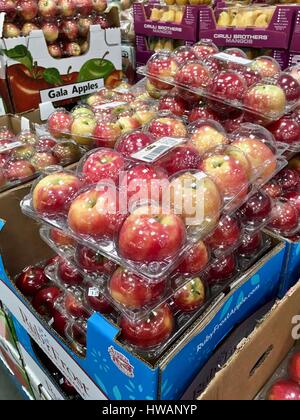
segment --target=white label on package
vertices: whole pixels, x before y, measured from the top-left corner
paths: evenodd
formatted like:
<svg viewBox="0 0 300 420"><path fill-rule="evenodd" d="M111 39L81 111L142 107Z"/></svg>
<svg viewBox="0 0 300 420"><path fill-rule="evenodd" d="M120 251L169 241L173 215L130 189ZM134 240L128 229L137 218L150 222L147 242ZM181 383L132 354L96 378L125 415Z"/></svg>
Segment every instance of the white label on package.
<svg viewBox="0 0 300 420"><path fill-rule="evenodd" d="M104 81L102 78L94 80L75 84L66 85L59 87L45 90L41 90L40 93L41 102L54 102L59 101L65 99L73 98L90 94L99 91L104 85Z"/></svg>
<svg viewBox="0 0 300 420"><path fill-rule="evenodd" d="M246 66L252 63L252 60L247 59L242 57L239 57L221 52L221 53L214 54L213 57L226 61L227 61L239 64Z"/></svg>
<svg viewBox="0 0 300 420"><path fill-rule="evenodd" d="M97 287L90 287L88 290L88 296L91 297L98 297L99 295L99 288Z"/></svg>
<svg viewBox="0 0 300 420"><path fill-rule="evenodd" d="M9 151L13 149L15 149L24 145L22 142L18 141L10 143L9 144L2 147L0 147L0 153L4 153Z"/></svg>
<svg viewBox="0 0 300 420"><path fill-rule="evenodd" d="M27 118L23 117L21 117L21 130L23 131L30 130L30 122Z"/></svg>
<svg viewBox="0 0 300 420"><path fill-rule="evenodd" d="M114 108L128 104L126 102L116 101L108 103L107 103L95 106L97 107L97 109L102 110Z"/></svg>
<svg viewBox="0 0 300 420"><path fill-rule="evenodd" d="M0 116L2 116L6 114L5 108L4 105L2 98L0 98Z"/></svg>
<svg viewBox="0 0 300 420"><path fill-rule="evenodd" d="M184 142L185 140L184 138L164 137L153 143L141 150L131 155L132 158L151 163L155 161L170 150Z"/></svg>

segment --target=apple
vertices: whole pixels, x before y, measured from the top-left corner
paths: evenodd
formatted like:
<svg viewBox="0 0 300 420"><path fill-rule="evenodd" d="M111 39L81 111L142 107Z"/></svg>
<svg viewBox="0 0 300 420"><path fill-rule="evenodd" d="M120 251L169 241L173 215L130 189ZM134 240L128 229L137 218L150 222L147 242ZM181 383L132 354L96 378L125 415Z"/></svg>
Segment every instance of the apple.
<svg viewBox="0 0 300 420"><path fill-rule="evenodd" d="M75 246L76 242L73 238L68 235L61 230L60 229L52 228L49 232L50 239L58 246L60 247L63 246Z"/></svg>
<svg viewBox="0 0 300 420"><path fill-rule="evenodd" d="M61 294L61 290L57 287L55 286L51 286L49 287L43 288L36 293L33 298L32 303L33 308L41 315L44 317L51 318L53 314L53 313L55 302Z"/></svg>
<svg viewBox="0 0 300 420"><path fill-rule="evenodd" d="M236 69L236 72L241 75L244 79L247 85L247 87L249 87L261 81L262 79L261 75L256 71L255 71L248 67L240 66Z"/></svg>
<svg viewBox="0 0 300 420"><path fill-rule="evenodd" d="M91 26L92 22L90 18L80 18L78 24L78 31L80 36L83 37L87 37ZM76 39L76 38L77 37L73 38Z"/></svg>
<svg viewBox="0 0 300 420"><path fill-rule="evenodd" d="M141 106L140 108L136 110L132 116L133 119L137 120L140 126L142 126L149 123L153 117L154 118L156 115L156 111L152 108L148 106Z"/></svg>
<svg viewBox="0 0 300 420"><path fill-rule="evenodd" d="M212 180L202 172L196 172L194 173L186 171L173 178L170 184L170 195L171 203L176 213L180 214L187 225L193 225L202 229L210 229L214 227L219 218L222 204L222 198L218 188L213 180Z"/></svg>
<svg viewBox="0 0 300 420"><path fill-rule="evenodd" d="M18 10L20 17L21 17L26 21L30 21L34 19L37 15L38 11L38 8L36 0L22 0L18 2Z"/></svg>
<svg viewBox="0 0 300 420"><path fill-rule="evenodd" d="M299 154L298 154L295 156L290 160L289 160L288 164L288 168L290 168L296 170L300 176L300 163ZM0 161L1 163L1 158Z"/></svg>
<svg viewBox="0 0 300 420"><path fill-rule="evenodd" d="M136 118L132 116L122 116L118 118L117 124L118 124L120 128L122 133L126 133L126 132L134 130L140 127L140 123L137 118Z"/></svg>
<svg viewBox="0 0 300 420"><path fill-rule="evenodd" d="M46 261L45 266L46 267L58 264L60 262L61 258L59 255L56 255L50 258Z"/></svg>
<svg viewBox="0 0 300 420"><path fill-rule="evenodd" d="M206 293L205 286L201 278L197 277L190 281L178 290L174 295L174 303L178 309L184 312L191 312L196 310L200 308L205 303L206 299Z"/></svg>
<svg viewBox="0 0 300 420"><path fill-rule="evenodd" d="M219 51L218 47L211 41L206 41L202 40L193 45L193 50L196 54L199 59L202 59L212 55L218 53Z"/></svg>
<svg viewBox="0 0 300 420"><path fill-rule="evenodd" d="M244 105L251 110L255 111L255 113L266 115L269 117L275 117L283 113L284 113L286 105L286 97L284 92L282 88L278 86L265 83L267 84L257 84L250 87L246 92L244 98Z"/></svg>
<svg viewBox="0 0 300 420"><path fill-rule="evenodd" d="M241 256L246 257L250 257L254 255L261 249L263 242L263 238L262 233L259 231L253 234L246 234L242 236L241 244L240 245L238 249L238 252Z"/></svg>
<svg viewBox="0 0 300 420"><path fill-rule="evenodd" d="M266 78L275 76L281 72L281 69L279 64L276 60L271 57L267 56L260 56L253 60L251 64L251 69L259 73L262 78Z"/></svg>
<svg viewBox="0 0 300 420"><path fill-rule="evenodd" d="M107 299L100 291L100 289L94 282L90 281L90 282L86 283L85 298L86 301L89 306L95 311L104 314L108 314L114 311L111 305Z"/></svg>
<svg viewBox="0 0 300 420"><path fill-rule="evenodd" d="M92 0L93 10L98 13L100 13L104 12L107 7L107 1L105 0Z"/></svg>
<svg viewBox="0 0 300 420"><path fill-rule="evenodd" d="M300 215L300 192L298 191L289 191L285 193L284 193L283 197L293 204L297 209L299 217Z"/></svg>
<svg viewBox="0 0 300 420"><path fill-rule="evenodd" d="M160 51L160 52L153 54L148 61L147 66L148 79L151 84L157 89L162 90L170 90L173 88L172 84L159 80L160 79L166 80L174 78L178 70L178 65L175 59L170 52L164 51ZM148 86L146 86L146 87L148 91Z"/></svg>
<svg viewBox="0 0 300 420"><path fill-rule="evenodd" d="M8 140L13 140L15 137L14 133L6 127L2 127L0 130L0 141L3 140L10 141Z"/></svg>
<svg viewBox="0 0 300 420"><path fill-rule="evenodd" d="M83 280L83 278L81 274L77 268L67 260L61 260L58 267L58 273L59 277L65 285L66 287L78 285L82 284Z"/></svg>
<svg viewBox="0 0 300 420"><path fill-rule="evenodd" d="M213 56L207 56L202 59L203 63L205 64L209 71L211 76L212 76L221 71L224 70L224 62L218 59Z"/></svg>
<svg viewBox="0 0 300 420"><path fill-rule="evenodd" d="M82 169L82 173L86 184L91 184L106 180L112 180L115 184L119 184L119 179L121 172L125 170L125 161L123 157L117 152L113 150L103 148L92 152L87 158L84 163Z"/></svg>
<svg viewBox="0 0 300 420"><path fill-rule="evenodd" d="M58 0L57 4L59 12L59 14L63 16L64 17L70 17L74 16L76 11L76 7L75 0Z"/></svg>
<svg viewBox="0 0 300 420"><path fill-rule="evenodd" d="M20 159L18 160L12 160L7 163L4 169L5 169L5 174L8 181L21 180L27 178L28 178L34 175L36 171L32 164L28 161L26 160Z"/></svg>
<svg viewBox="0 0 300 420"><path fill-rule="evenodd" d="M272 133L277 141L285 143L290 144L296 143L300 141L300 123L298 123L296 119L292 118L292 116L284 116L267 127L271 133Z"/></svg>
<svg viewBox="0 0 300 420"><path fill-rule="evenodd" d="M300 67L299 65L295 65L286 69L285 72L291 75L294 79L300 83Z"/></svg>
<svg viewBox="0 0 300 420"><path fill-rule="evenodd" d="M211 262L208 268L207 274L207 278L209 285L221 284L225 282L234 275L236 268L236 262L235 258L233 254L229 254L221 257Z"/></svg>
<svg viewBox="0 0 300 420"><path fill-rule="evenodd" d="M169 176L173 175L177 172L190 169L197 169L199 166L201 160L200 155L195 147L191 144L186 144L180 145L171 149L168 153L161 157L157 162L157 164L166 170Z"/></svg>
<svg viewBox="0 0 300 420"><path fill-rule="evenodd" d="M230 117L225 119L221 120L221 123L223 127L226 131L227 133L231 133L239 128L240 126L244 121L244 111L240 110L239 110L234 114L235 113L231 113Z"/></svg>
<svg viewBox="0 0 300 420"><path fill-rule="evenodd" d="M51 325L51 326L60 336L65 337L65 332L68 321L68 317L61 311L57 310L59 309L54 308L52 311L52 314L53 322Z"/></svg>
<svg viewBox="0 0 300 420"><path fill-rule="evenodd" d="M44 22L41 28L47 42L54 42L58 39L59 35L59 31L58 27L55 23L51 22Z"/></svg>
<svg viewBox="0 0 300 420"><path fill-rule="evenodd" d="M95 146L100 147L108 147L113 148L115 144L117 139L122 133L121 129L119 125L113 122L97 122L92 134L94 140Z"/></svg>
<svg viewBox="0 0 300 420"><path fill-rule="evenodd" d="M81 15L84 16L90 15L92 12L93 11L93 7L92 0L75 0L77 12Z"/></svg>
<svg viewBox="0 0 300 420"><path fill-rule="evenodd" d="M246 58L246 59L248 58L247 55L242 49L238 48L230 47L232 48L227 48L223 51L226 55L227 54L231 55L235 57Z"/></svg>
<svg viewBox="0 0 300 420"><path fill-rule="evenodd" d="M199 95L191 92L183 87L194 89L200 89L205 88L209 84L210 74L208 69L204 63L198 62L192 62L183 65L176 73L175 78L176 83L179 85L178 90L179 95L184 99L189 102L190 101L194 102L199 100Z"/></svg>
<svg viewBox="0 0 300 420"><path fill-rule="evenodd" d="M116 263L103 256L99 253L85 246L78 245L76 252L76 260L80 267L88 272L95 273L95 272L107 274L109 275L113 273L117 267Z"/></svg>
<svg viewBox="0 0 300 420"><path fill-rule="evenodd" d="M137 321L131 321L124 317L122 317L119 324L121 331L121 338L132 345L142 349L150 349L162 345L171 335L174 329L174 320L172 312L167 304L163 304L152 312L151 313L148 318Z"/></svg>
<svg viewBox="0 0 300 420"><path fill-rule="evenodd" d="M189 62L198 60L198 57L192 47L188 46L183 46L176 48L173 55L174 55L176 61L180 66L185 64Z"/></svg>
<svg viewBox="0 0 300 420"><path fill-rule="evenodd" d="M300 98L300 83L289 74L287 73L281 73L277 79L277 83L283 90L286 96L287 101L298 101Z"/></svg>
<svg viewBox="0 0 300 420"><path fill-rule="evenodd" d="M74 397L78 395L77 391L76 390L72 384L64 377L62 377L59 379L59 383L60 387L63 391L68 397Z"/></svg>
<svg viewBox="0 0 300 420"><path fill-rule="evenodd" d="M58 7L57 0L39 0L38 5L38 11L41 16L45 18L51 18L55 17L57 12L58 12Z"/></svg>
<svg viewBox="0 0 300 420"><path fill-rule="evenodd" d="M31 157L30 162L32 164L36 171L40 171L45 168L49 166L58 164L59 162L58 158L51 152L37 152Z"/></svg>
<svg viewBox="0 0 300 420"><path fill-rule="evenodd" d="M236 245L237 244L242 233L241 225L238 219L233 215L225 215L220 219L218 224L210 236L206 239L206 243L213 249L221 249L227 250Z"/></svg>
<svg viewBox="0 0 300 420"><path fill-rule="evenodd" d="M21 31L18 26L12 23L4 23L3 30L3 37L6 38L11 38L18 37L21 35Z"/></svg>
<svg viewBox="0 0 300 420"><path fill-rule="evenodd" d="M294 230L298 227L299 223L299 219L297 207L293 204L285 199L281 199L276 202L273 208L272 213L272 217L271 221L268 226L273 229L280 231L282 233L288 234L292 234Z"/></svg>
<svg viewBox="0 0 300 420"><path fill-rule="evenodd" d="M300 187L300 176L296 170L288 168L284 168L277 174L275 178L278 183L281 187L284 192L288 191L289 190L299 189Z"/></svg>
<svg viewBox="0 0 300 420"><path fill-rule="evenodd" d="M78 161L81 156L81 152L79 147L75 142L69 141L63 141L58 143L52 148L53 155L54 154L55 155L61 164L69 164Z"/></svg>
<svg viewBox="0 0 300 420"><path fill-rule="evenodd" d="M17 277L16 281L16 285L19 290L27 297L32 297L48 283L48 280L42 268L38 267L29 266L23 270L21 274Z"/></svg>
<svg viewBox="0 0 300 420"><path fill-rule="evenodd" d="M0 168L2 171L4 167L10 159L11 157L11 153L0 153Z"/></svg>
<svg viewBox="0 0 300 420"><path fill-rule="evenodd" d="M190 275L196 274L201 272L207 264L209 260L209 253L207 248L203 241L200 240L188 250L185 254L183 259L179 265L177 269L181 274Z"/></svg>
<svg viewBox="0 0 300 420"><path fill-rule="evenodd" d="M17 10L16 5L14 0L0 0L0 11L5 13L5 20L8 21L14 21L14 18L15 20L17 14Z"/></svg>
<svg viewBox="0 0 300 420"><path fill-rule="evenodd" d="M172 137L181 137L185 138L187 135L187 131L184 122L177 118L169 117L158 117L160 118L153 119L150 123L148 127L148 132L153 135L153 137L157 139L163 137L167 136Z"/></svg>
<svg viewBox="0 0 300 420"><path fill-rule="evenodd" d="M200 104L192 108L188 116L188 121L191 123L201 119L204 120L208 119L212 120L219 121L219 118L215 112L206 105L200 103Z"/></svg>
<svg viewBox="0 0 300 420"><path fill-rule="evenodd" d="M15 159L20 159L29 160L35 153L36 152L35 147L29 144L17 148L12 150L11 157Z"/></svg>
<svg viewBox="0 0 300 420"><path fill-rule="evenodd" d="M67 291L63 299L63 305L65 309L68 314L75 318L82 318L86 319L90 317L90 312L86 306L84 302L83 291L78 288L74 288Z"/></svg>
<svg viewBox="0 0 300 420"><path fill-rule="evenodd" d="M63 53L62 48L57 44L53 44L48 46L48 51L51 56L58 59L62 57Z"/></svg>
<svg viewBox="0 0 300 420"><path fill-rule="evenodd" d="M126 134L119 138L115 146L115 150L120 153L125 157L129 157L140 150L151 144L155 140L150 135L141 131L136 131L131 133Z"/></svg>
<svg viewBox="0 0 300 420"><path fill-rule="evenodd" d="M92 136L97 125L96 119L94 117L87 115L77 115L79 116L75 117L71 126L71 131L72 137L78 144L83 145L90 145L92 141L91 135Z"/></svg>
<svg viewBox="0 0 300 420"><path fill-rule="evenodd" d="M297 353L294 353L289 362L289 368L288 366L289 375L292 380L300 385L300 352L295 352Z"/></svg>
<svg viewBox="0 0 300 420"><path fill-rule="evenodd" d="M270 196L270 197L275 199L276 198L280 197L283 193L281 186L280 186L276 180L273 179L263 186L262 190Z"/></svg>
<svg viewBox="0 0 300 420"><path fill-rule="evenodd" d="M189 125L188 130L190 134L190 140L191 144L195 147L199 154L202 155L209 150L217 146L228 143L228 141L225 130L223 128L217 121L201 119Z"/></svg>
<svg viewBox="0 0 300 420"><path fill-rule="evenodd" d="M268 194L262 191L260 191L250 197L247 201L240 209L242 215L246 221L255 222L262 222L268 219L271 213L272 209L272 202Z"/></svg>
<svg viewBox="0 0 300 420"><path fill-rule="evenodd" d="M22 36L29 36L32 31L35 30L39 30L39 28L37 25L28 22L23 25L21 30Z"/></svg>
<svg viewBox="0 0 300 420"><path fill-rule="evenodd" d="M76 234L88 236L101 239L113 239L114 235L118 230L123 217L120 213L120 206L119 201L112 188L107 189L103 187L98 189L92 188L78 195L71 205L68 215L68 222L69 226Z"/></svg>
<svg viewBox="0 0 300 420"><path fill-rule="evenodd" d="M125 187L125 192L126 196L129 201L130 205L137 202L149 201L152 200L156 202L161 202L163 192L169 185L167 172L158 166L155 166L144 163L139 163L130 167L123 175L121 181L121 190Z"/></svg>
<svg viewBox="0 0 300 420"><path fill-rule="evenodd" d="M59 110L57 110L52 113L48 119L47 124L48 129L51 135L55 138L59 138L68 136L71 130L73 119L72 115L70 113L63 109Z"/></svg>
<svg viewBox="0 0 300 420"><path fill-rule="evenodd" d="M241 101L245 94L247 87L246 81L242 76L237 73L233 71L221 71L213 76L208 85L207 89L210 94L217 98L223 99L227 101ZM213 106L218 112L225 110L227 105L222 104L213 102Z"/></svg>
<svg viewBox="0 0 300 420"><path fill-rule="evenodd" d="M95 15L93 19L93 25L100 25L101 29L108 29L110 27L110 23L106 16L104 15Z"/></svg>
<svg viewBox="0 0 300 420"><path fill-rule="evenodd" d="M40 137L39 137L37 142L35 146L35 149L40 152L46 152L51 150L57 143L54 139L48 136L42 136Z"/></svg>
<svg viewBox="0 0 300 420"><path fill-rule="evenodd" d="M81 48L79 44L75 42L67 42L69 43L65 44L63 50L65 55L68 56L77 56L81 55Z"/></svg>
<svg viewBox="0 0 300 420"><path fill-rule="evenodd" d="M135 208L124 222L120 230L118 240L118 246L119 252L122 257L133 261L147 263L155 261L162 261L168 258L174 257L184 245L186 238L185 227L181 218L174 214L168 214L164 212L162 208L153 206L143 206Z"/></svg>
<svg viewBox="0 0 300 420"><path fill-rule="evenodd" d="M81 182L75 175L65 172L55 172L41 179L35 186L33 190L32 199L33 208L37 213L49 215L56 215L67 212L71 201L76 193L78 192L81 187Z"/></svg>
<svg viewBox="0 0 300 420"><path fill-rule="evenodd" d="M128 309L140 309L151 303L164 295L166 285L164 281L157 283L152 283L134 274L123 268L119 267L110 278L108 286L109 292L112 298L118 303Z"/></svg>
<svg viewBox="0 0 300 420"><path fill-rule="evenodd" d="M79 34L82 27L82 19L80 19L78 23L76 21L72 20L65 20L62 22L61 29L61 33L64 37L70 41L75 41L77 38ZM54 42L57 39L53 39Z"/></svg>
<svg viewBox="0 0 300 420"><path fill-rule="evenodd" d="M75 352L76 352L83 356L86 354L86 323L84 322L76 322L71 325L70 329L71 341L72 341L71 346L74 348Z"/></svg>
<svg viewBox="0 0 300 420"><path fill-rule="evenodd" d="M38 141L38 136L30 131L24 131L19 134L19 135L17 139L23 143L35 146Z"/></svg>
<svg viewBox="0 0 300 420"><path fill-rule="evenodd" d="M205 156L199 166L200 169L213 179L223 196L228 199L238 199L238 201L244 199L247 195L249 184L247 173L243 165L239 160L232 156L224 150L213 151Z"/></svg>
<svg viewBox="0 0 300 420"><path fill-rule="evenodd" d="M291 380L287 380L281 379L274 383L269 391L268 396L268 400L275 401L289 401L293 400L300 401L300 386L296 383Z"/></svg>
<svg viewBox="0 0 300 420"><path fill-rule="evenodd" d="M188 107L188 105L186 101L177 95L169 94L161 98L159 102L159 110L162 111L170 111L170 113L177 116L181 116L185 115Z"/></svg>

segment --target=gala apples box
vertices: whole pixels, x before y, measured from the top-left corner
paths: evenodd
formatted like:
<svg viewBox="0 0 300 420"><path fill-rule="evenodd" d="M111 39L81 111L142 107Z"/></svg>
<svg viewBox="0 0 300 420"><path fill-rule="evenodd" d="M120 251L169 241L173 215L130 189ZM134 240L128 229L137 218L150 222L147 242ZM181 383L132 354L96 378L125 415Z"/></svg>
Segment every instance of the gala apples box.
<svg viewBox="0 0 300 420"><path fill-rule="evenodd" d="M300 282L298 282L287 294L282 300L278 300L248 338L241 341L238 348L220 372L219 371L204 392L199 395L198 399L203 400L249 400L253 399L269 379L295 343L292 332L295 327L295 316L299 320L300 312Z"/></svg>
<svg viewBox="0 0 300 420"><path fill-rule="evenodd" d="M284 251L284 244L274 238L273 247L258 262L233 283L227 292L218 297L201 317L195 321L159 359L150 361L133 352L119 340L119 328L98 313L94 313L87 321L87 348L85 357L77 356L68 346L33 309L27 300L22 297L14 286L11 279L25 267L43 260L51 256L51 252L39 237L37 224L22 215L20 208L14 205L27 193L28 187L21 187L0 196L1 216L3 220L0 240L3 265L0 274L0 297L26 332L26 337L17 337L25 349L39 363L31 344L30 337L38 344L62 373L74 386L84 399L162 399L179 399L194 377L210 357L217 346L232 329L265 303L276 295L279 285L279 277ZM189 370L185 367L189 359Z"/></svg>
<svg viewBox="0 0 300 420"><path fill-rule="evenodd" d="M90 26L89 37L89 47L85 53L77 56L73 55L65 58L55 58L50 55L42 29L32 30L28 36L20 36L9 38L0 37L0 43L6 63L6 76L15 113L19 113L38 108L40 103L51 102L61 105L76 101L82 96L87 95L99 90L102 86L113 87L121 81L122 74L121 37L119 25L118 7L112 7L109 13L110 20L114 22L114 28L102 29L99 24ZM3 33L3 25L4 17L1 21L0 33Z"/></svg>
<svg viewBox="0 0 300 420"><path fill-rule="evenodd" d="M199 38L212 40L218 47L246 47L263 48L288 49L289 45L295 11L297 7L280 5L276 5L271 18L264 20L262 15L262 22L255 24L258 26L250 26L244 27L236 26L232 26L231 15L227 5L223 3L218 3L215 10L207 6L199 6ZM251 9L248 13L249 22L254 25L255 23L250 15ZM245 22L240 25L246 25Z"/></svg>
<svg viewBox="0 0 300 420"><path fill-rule="evenodd" d="M198 17L199 7L188 5L174 9L174 6L167 6L156 4L133 3L134 21L134 26L136 35L153 36L191 41L198 41Z"/></svg>

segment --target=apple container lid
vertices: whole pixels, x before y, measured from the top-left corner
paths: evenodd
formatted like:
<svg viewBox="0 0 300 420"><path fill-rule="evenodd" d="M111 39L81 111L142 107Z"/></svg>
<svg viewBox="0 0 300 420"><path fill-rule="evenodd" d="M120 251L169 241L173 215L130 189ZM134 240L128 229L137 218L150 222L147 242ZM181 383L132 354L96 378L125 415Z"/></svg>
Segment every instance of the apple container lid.
<svg viewBox="0 0 300 420"><path fill-rule="evenodd" d="M227 54L243 58L247 59L247 55L242 49L234 47L230 47L232 48L227 48L223 51L226 55Z"/></svg>
<svg viewBox="0 0 300 420"><path fill-rule="evenodd" d="M187 126L185 121L182 117L175 116L168 111L160 111L157 115L150 120L143 128L143 131L149 133L154 137L156 141L163 138L176 138L184 140L188 138Z"/></svg>
<svg viewBox="0 0 300 420"><path fill-rule="evenodd" d="M172 89L172 85L168 85L167 83L160 83L158 79L163 79L167 82L168 80L172 81L176 74L178 70L179 66L174 55L171 51L162 50L157 52L152 55L148 61L146 66L148 75L151 79L156 87L159 89Z"/></svg>
<svg viewBox="0 0 300 420"><path fill-rule="evenodd" d="M277 75L281 72L281 68L279 64L273 57L267 56L260 56L251 61L250 68L255 71L256 71L260 74L263 79L273 77Z"/></svg>
<svg viewBox="0 0 300 420"><path fill-rule="evenodd" d="M66 288L64 292L55 302L55 308L65 314L70 318L75 319L87 319L91 316L92 312L91 308L88 305L85 301L84 296L84 289L80 286L71 286Z"/></svg>
<svg viewBox="0 0 300 420"><path fill-rule="evenodd" d="M189 61L193 61L198 60L198 57L192 46L181 46L177 48L176 48L173 54L178 64L181 65L188 63Z"/></svg>
<svg viewBox="0 0 300 420"><path fill-rule="evenodd" d="M231 142L241 139L251 139L258 140L262 142L271 149L272 153L277 153L278 145L272 133L266 128L262 126L257 124L249 123L245 122L245 123L240 124L239 128L235 130L230 134L230 138Z"/></svg>
<svg viewBox="0 0 300 420"><path fill-rule="evenodd" d="M70 347L72 348L75 353L82 357L86 356L87 340L87 322L84 320L74 320L70 319L66 327L66 336L69 342Z"/></svg>
<svg viewBox="0 0 300 420"><path fill-rule="evenodd" d="M220 145L229 143L228 137L226 132L222 125L218 122L214 120L210 119L200 119L193 122L188 125L187 129L189 136L190 142L196 149L200 155L202 155L209 150L214 147Z"/></svg>
<svg viewBox="0 0 300 420"><path fill-rule="evenodd" d="M215 43L214 43L210 40L200 40L200 41L196 43L193 45L193 49L196 53L199 59L202 59L206 57L210 56L219 52L219 48L217 47Z"/></svg>
<svg viewBox="0 0 300 420"><path fill-rule="evenodd" d="M300 83L300 64L295 65L291 66L284 70L284 72L290 74L294 79Z"/></svg>
<svg viewBox="0 0 300 420"><path fill-rule="evenodd" d="M282 197L276 199L272 211L271 216L271 220L267 227L267 228L280 235L288 238L297 235L300 231L300 222L299 213L297 209L296 205L286 198ZM289 208L285 214L280 209L284 208L286 204Z"/></svg>

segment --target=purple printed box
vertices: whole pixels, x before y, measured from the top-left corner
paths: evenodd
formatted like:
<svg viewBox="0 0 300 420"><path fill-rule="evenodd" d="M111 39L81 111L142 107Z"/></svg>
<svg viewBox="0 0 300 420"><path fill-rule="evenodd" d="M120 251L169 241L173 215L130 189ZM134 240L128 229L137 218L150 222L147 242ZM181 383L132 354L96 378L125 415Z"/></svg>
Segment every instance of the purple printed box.
<svg viewBox="0 0 300 420"><path fill-rule="evenodd" d="M292 35L290 47L290 52L295 53L300 53L300 8L299 8L296 13L293 31L292 30Z"/></svg>
<svg viewBox="0 0 300 420"><path fill-rule="evenodd" d="M237 47L274 48L279 49L287 49L289 45L294 14L297 9L292 6L285 6L277 5L267 28L249 27L245 28L241 28L226 26L218 26L217 23L220 13L227 10L228 6L218 4L215 12L211 7L205 6L199 6L199 33L200 39L211 39L217 46L224 47L226 46Z"/></svg>
<svg viewBox="0 0 300 420"><path fill-rule="evenodd" d="M198 18L199 6L191 6L189 5L183 6L181 10L174 11L171 6L163 6L159 4L148 4L134 3L133 7L134 19L135 33L139 35L152 36L158 36L166 38L178 39L194 41L197 41L198 37ZM178 14L173 17L173 12ZM154 8L158 12L152 12ZM174 23L176 19L178 23Z"/></svg>
<svg viewBox="0 0 300 420"><path fill-rule="evenodd" d="M272 56L279 64L282 70L286 69L288 66L289 56L289 52L285 50L280 50L274 49L272 52Z"/></svg>
<svg viewBox="0 0 300 420"><path fill-rule="evenodd" d="M298 53L290 53L289 55L288 62L288 66L299 65L300 65L300 52Z"/></svg>

